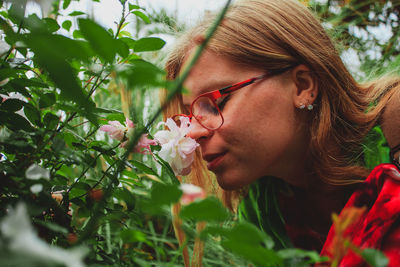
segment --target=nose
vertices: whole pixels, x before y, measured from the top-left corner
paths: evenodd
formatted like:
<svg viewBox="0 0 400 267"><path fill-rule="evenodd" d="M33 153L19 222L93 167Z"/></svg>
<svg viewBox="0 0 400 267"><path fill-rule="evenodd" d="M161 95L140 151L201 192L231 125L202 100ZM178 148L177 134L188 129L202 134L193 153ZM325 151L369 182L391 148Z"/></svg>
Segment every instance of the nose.
<svg viewBox="0 0 400 267"><path fill-rule="evenodd" d="M191 123L191 127L192 127L190 131L187 135L187 136L192 138L198 141L199 139L207 137L211 135L213 131L205 128L193 117Z"/></svg>

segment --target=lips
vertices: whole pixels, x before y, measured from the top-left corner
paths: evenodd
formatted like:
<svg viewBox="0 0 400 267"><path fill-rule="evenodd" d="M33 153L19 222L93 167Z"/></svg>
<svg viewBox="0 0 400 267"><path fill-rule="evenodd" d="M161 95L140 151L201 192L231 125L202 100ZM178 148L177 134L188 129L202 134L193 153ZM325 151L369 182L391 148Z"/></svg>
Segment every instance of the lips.
<svg viewBox="0 0 400 267"><path fill-rule="evenodd" d="M203 159L208 162L207 167L210 171L216 170L221 163L226 153L227 152L225 152L221 153L207 154L203 155Z"/></svg>

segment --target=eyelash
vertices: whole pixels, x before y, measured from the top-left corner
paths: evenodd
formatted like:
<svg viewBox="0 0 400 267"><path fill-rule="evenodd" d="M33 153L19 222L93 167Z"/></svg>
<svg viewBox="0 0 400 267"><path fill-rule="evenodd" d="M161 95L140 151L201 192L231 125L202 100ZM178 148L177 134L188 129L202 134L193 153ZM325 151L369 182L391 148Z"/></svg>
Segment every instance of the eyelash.
<svg viewBox="0 0 400 267"><path fill-rule="evenodd" d="M225 108L224 107L229 100L231 96L232 95L229 95L223 99L220 103L217 103L218 106L221 111Z"/></svg>

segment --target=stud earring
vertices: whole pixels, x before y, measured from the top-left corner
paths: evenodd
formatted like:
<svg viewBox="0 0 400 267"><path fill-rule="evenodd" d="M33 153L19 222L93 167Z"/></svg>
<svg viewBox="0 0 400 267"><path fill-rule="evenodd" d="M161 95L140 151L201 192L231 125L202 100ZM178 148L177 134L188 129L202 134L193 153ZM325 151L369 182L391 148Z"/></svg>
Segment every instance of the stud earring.
<svg viewBox="0 0 400 267"><path fill-rule="evenodd" d="M300 104L299 109L303 110L305 108L305 104L301 103Z"/></svg>
<svg viewBox="0 0 400 267"><path fill-rule="evenodd" d="M307 105L307 109L310 111L313 110L314 106L312 104L308 104L310 105Z"/></svg>

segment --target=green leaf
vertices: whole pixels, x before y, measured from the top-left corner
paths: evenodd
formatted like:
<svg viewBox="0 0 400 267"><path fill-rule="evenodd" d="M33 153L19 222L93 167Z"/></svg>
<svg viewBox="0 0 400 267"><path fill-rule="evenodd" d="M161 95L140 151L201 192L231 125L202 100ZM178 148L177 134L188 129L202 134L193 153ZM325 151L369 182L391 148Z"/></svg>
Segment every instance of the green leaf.
<svg viewBox="0 0 400 267"><path fill-rule="evenodd" d="M33 130L32 126L31 125L25 118L18 114L14 113L9 113L5 116L7 116L7 119L6 126L10 129L15 131L20 130L28 131L29 132ZM0 115L4 116L1 114L0 114Z"/></svg>
<svg viewBox="0 0 400 267"><path fill-rule="evenodd" d="M71 2L71 0L64 0L63 3L63 9L67 9L69 6Z"/></svg>
<svg viewBox="0 0 400 267"><path fill-rule="evenodd" d="M35 125L39 125L41 122L41 115L39 110L31 104L30 103L26 103L24 107L24 113L31 123Z"/></svg>
<svg viewBox="0 0 400 267"><path fill-rule="evenodd" d="M230 213L228 211L217 198L213 197L209 197L203 200L196 201L186 206L183 206L180 213L180 217L183 219L191 219L197 221L203 221L212 222L210 221L218 222L222 222L226 220L230 217Z"/></svg>
<svg viewBox="0 0 400 267"><path fill-rule="evenodd" d="M150 85L160 87L164 87L165 83L165 72L153 64L143 60L134 60L131 65L119 73L121 78L127 79L128 81L129 88L146 86Z"/></svg>
<svg viewBox="0 0 400 267"><path fill-rule="evenodd" d="M138 40L136 42L134 46L134 50L135 52L154 51L159 50L165 45L165 41L159 38L155 37L146 37Z"/></svg>
<svg viewBox="0 0 400 267"><path fill-rule="evenodd" d="M132 11L134 9L140 9L140 6L132 4L129 3L129 11Z"/></svg>
<svg viewBox="0 0 400 267"><path fill-rule="evenodd" d="M126 37L122 37L117 40L119 40L123 41L129 48L133 49L135 45L136 42L137 41L131 38Z"/></svg>
<svg viewBox="0 0 400 267"><path fill-rule="evenodd" d="M56 97L54 93L50 92L49 93L45 93L40 96L39 102L39 106L40 108L44 108L52 106L56 101Z"/></svg>
<svg viewBox="0 0 400 267"><path fill-rule="evenodd" d="M361 254L363 259L369 264L374 267L385 267L389 264L389 260L388 259L383 252L373 249L364 249Z"/></svg>
<svg viewBox="0 0 400 267"><path fill-rule="evenodd" d="M114 197L125 202L129 210L132 210L135 206L135 199L133 194L128 190L126 188L122 187L123 188L118 188L113 191L113 197Z"/></svg>
<svg viewBox="0 0 400 267"><path fill-rule="evenodd" d="M80 11L74 11L70 13L69 12L68 16L77 16L84 15L87 13Z"/></svg>
<svg viewBox="0 0 400 267"><path fill-rule="evenodd" d="M11 112L15 112L21 109L27 103L21 100L12 98L9 98L5 100L0 106L1 109Z"/></svg>
<svg viewBox="0 0 400 267"><path fill-rule="evenodd" d="M77 75L68 62L69 57L78 57L81 59L87 58L81 45L77 42L63 36L49 34L37 33L35 34L28 34L24 40L31 48L34 52L37 63L49 73L49 76L61 91L61 95L64 99L71 100L77 103L87 111L90 111L92 108L77 79ZM72 55L74 51L76 54Z"/></svg>
<svg viewBox="0 0 400 267"><path fill-rule="evenodd" d="M62 28L63 28L68 31L69 31L72 25L72 22L69 20L67 20L62 23Z"/></svg>
<svg viewBox="0 0 400 267"><path fill-rule="evenodd" d="M153 185L151 191L151 203L157 206L168 205L170 205L179 201L180 197L182 196L182 192L177 185L167 184L157 183L153 183Z"/></svg>
<svg viewBox="0 0 400 267"><path fill-rule="evenodd" d="M117 39L116 41L115 39L116 46L117 44L117 51L120 56L124 58L128 57L129 55L129 48L127 44L123 41L119 39Z"/></svg>
<svg viewBox="0 0 400 267"><path fill-rule="evenodd" d="M150 24L151 23L149 17L142 12L137 10L136 10L131 13L142 19L146 24Z"/></svg>
<svg viewBox="0 0 400 267"><path fill-rule="evenodd" d="M47 129L53 129L58 125L60 118L54 114L50 112L46 113L43 119L43 122Z"/></svg>
<svg viewBox="0 0 400 267"><path fill-rule="evenodd" d="M299 249L295 248L292 248L288 249L283 249L278 251L278 255L284 259L289 260L294 260L298 262L299 262L300 259L304 259L304 260L307 265L314 264L320 262L325 262L329 260L329 258L321 256L316 252L314 251L306 251Z"/></svg>
<svg viewBox="0 0 400 267"><path fill-rule="evenodd" d="M79 19L78 22L81 33L90 44L94 51L101 57L106 61L113 62L116 52L116 43L113 37L109 34L110 33L93 21L88 19Z"/></svg>
<svg viewBox="0 0 400 267"><path fill-rule="evenodd" d="M68 230L65 228L57 224L51 222L34 219L34 223L43 226L52 231L58 233L68 234Z"/></svg>
<svg viewBox="0 0 400 267"><path fill-rule="evenodd" d="M129 162L133 165L138 169L143 172L147 174L158 176L158 175L154 170L147 166L143 163L135 160L130 160Z"/></svg>
<svg viewBox="0 0 400 267"><path fill-rule="evenodd" d="M120 232L120 236L123 242L125 243L144 242L148 242L145 234L139 231L131 229L126 229Z"/></svg>
<svg viewBox="0 0 400 267"><path fill-rule="evenodd" d="M43 20L46 25L47 25L47 29L51 32L55 32L59 30L60 28L60 27L57 21L51 18L44 18Z"/></svg>

